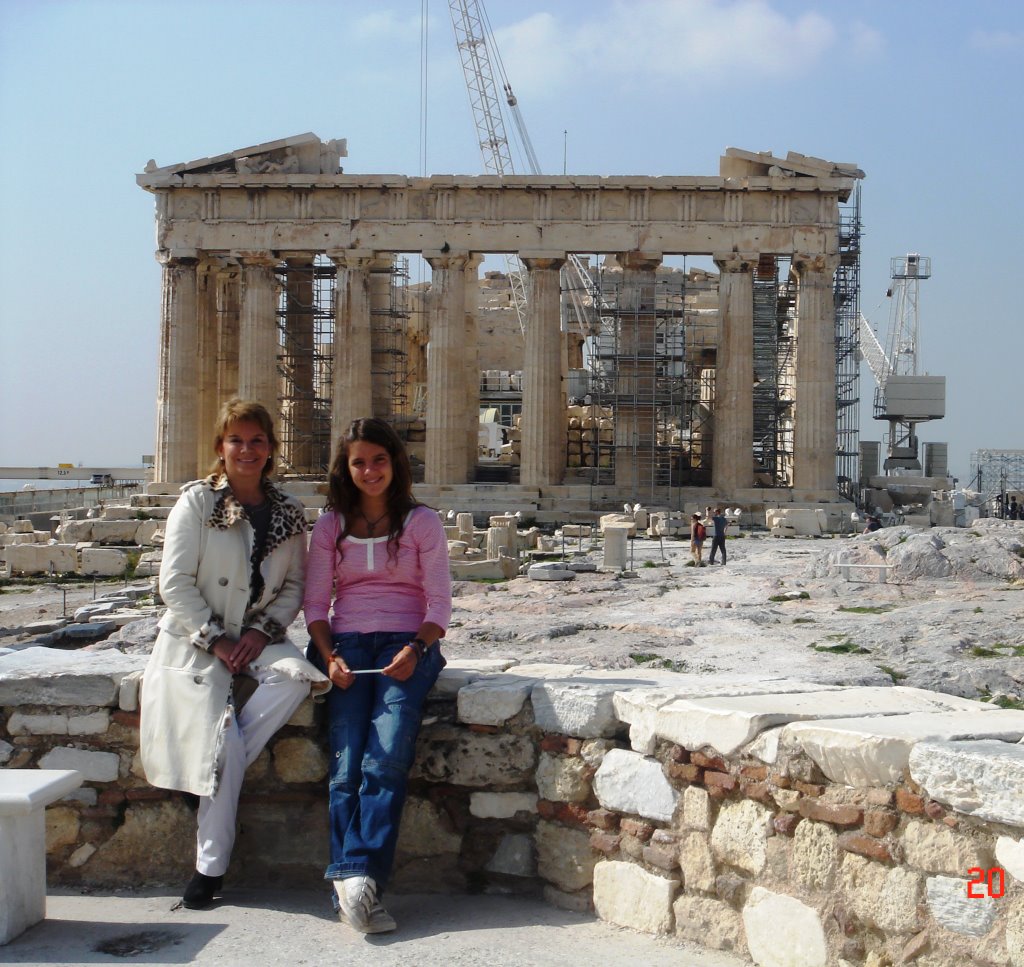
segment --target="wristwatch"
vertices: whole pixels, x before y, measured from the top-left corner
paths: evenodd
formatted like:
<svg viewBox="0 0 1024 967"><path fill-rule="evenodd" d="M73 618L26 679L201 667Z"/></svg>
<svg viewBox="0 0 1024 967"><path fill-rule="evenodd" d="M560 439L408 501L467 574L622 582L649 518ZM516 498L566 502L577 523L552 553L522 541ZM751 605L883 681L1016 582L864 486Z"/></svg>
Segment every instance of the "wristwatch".
<svg viewBox="0 0 1024 967"><path fill-rule="evenodd" d="M421 638L417 636L409 642L409 646L412 647L416 654L418 660L423 658L426 652L431 646Z"/></svg>

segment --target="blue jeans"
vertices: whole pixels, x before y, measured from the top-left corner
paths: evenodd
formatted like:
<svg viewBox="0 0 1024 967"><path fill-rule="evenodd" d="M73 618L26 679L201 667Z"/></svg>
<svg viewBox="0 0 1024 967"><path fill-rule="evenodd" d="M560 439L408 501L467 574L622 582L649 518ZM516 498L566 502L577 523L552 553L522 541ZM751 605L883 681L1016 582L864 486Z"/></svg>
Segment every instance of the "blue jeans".
<svg viewBox="0 0 1024 967"><path fill-rule="evenodd" d="M329 775L330 859L324 878L341 879L367 874L383 889L391 873L403 807L425 700L445 663L437 644L420 659L411 677L403 682L381 675L359 675L349 689L332 688L326 696L331 761ZM384 668L416 632L374 632L333 635L334 653L340 655L350 669ZM315 648L310 656L320 668L324 667Z"/></svg>

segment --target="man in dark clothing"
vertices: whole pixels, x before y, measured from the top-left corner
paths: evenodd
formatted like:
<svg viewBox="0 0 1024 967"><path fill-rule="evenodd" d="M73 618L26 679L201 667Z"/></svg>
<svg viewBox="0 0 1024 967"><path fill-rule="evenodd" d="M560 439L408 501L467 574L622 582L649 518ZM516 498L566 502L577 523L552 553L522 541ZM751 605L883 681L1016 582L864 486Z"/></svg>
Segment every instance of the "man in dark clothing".
<svg viewBox="0 0 1024 967"><path fill-rule="evenodd" d="M711 519L713 524L714 531L709 558L709 563L714 565L716 550L721 550L721 564L726 566L726 547L725 542L726 530L728 522L724 515L722 507L717 507Z"/></svg>

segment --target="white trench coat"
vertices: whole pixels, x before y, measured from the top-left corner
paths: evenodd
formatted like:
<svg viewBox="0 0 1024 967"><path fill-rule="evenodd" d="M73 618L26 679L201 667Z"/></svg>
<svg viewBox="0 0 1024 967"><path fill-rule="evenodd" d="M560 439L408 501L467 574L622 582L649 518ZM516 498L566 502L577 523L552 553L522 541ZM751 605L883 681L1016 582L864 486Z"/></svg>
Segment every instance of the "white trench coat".
<svg viewBox="0 0 1024 967"><path fill-rule="evenodd" d="M306 548L306 528L302 504L268 484L267 493L272 506L271 528L260 570L264 584L259 598L250 606L253 529L222 475L187 484L168 517L159 583L161 595L167 607L141 689L140 751L147 779L152 785L210 796L217 786L216 760L222 731L227 722L232 676L224 664L208 649L221 634L239 638L244 628L255 628L269 634L271 640L251 668L271 668L294 678L308 680L314 692L327 691L331 684L286 637L286 630L300 610L303 594Z"/></svg>

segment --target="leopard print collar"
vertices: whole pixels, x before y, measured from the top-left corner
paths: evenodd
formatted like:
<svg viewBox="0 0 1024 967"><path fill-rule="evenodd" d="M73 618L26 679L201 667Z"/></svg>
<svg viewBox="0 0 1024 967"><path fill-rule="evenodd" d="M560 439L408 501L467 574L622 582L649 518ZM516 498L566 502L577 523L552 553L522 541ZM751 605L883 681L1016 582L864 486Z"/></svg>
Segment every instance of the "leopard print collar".
<svg viewBox="0 0 1024 967"><path fill-rule="evenodd" d="M305 534L307 527L303 507L290 499L272 482L264 479L263 488L271 507L271 519L264 556L269 556L272 551L297 534ZM225 474L213 473L204 481L216 495L215 505L206 525L219 530L227 530L241 521L248 519L244 507L232 492Z"/></svg>

